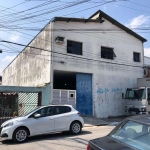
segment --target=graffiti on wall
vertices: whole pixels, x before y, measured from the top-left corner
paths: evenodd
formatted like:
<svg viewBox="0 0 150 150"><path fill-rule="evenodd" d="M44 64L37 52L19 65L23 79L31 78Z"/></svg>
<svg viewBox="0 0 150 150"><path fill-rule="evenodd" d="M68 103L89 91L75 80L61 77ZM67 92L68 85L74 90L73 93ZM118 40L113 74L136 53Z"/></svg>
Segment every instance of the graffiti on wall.
<svg viewBox="0 0 150 150"><path fill-rule="evenodd" d="M110 89L106 88L99 88L97 91L98 94L106 93L110 92L114 92L114 93L118 92L122 92L122 88L114 88Z"/></svg>
<svg viewBox="0 0 150 150"><path fill-rule="evenodd" d="M122 99L122 95L123 89L118 87L114 87L112 88L98 88L96 92L96 98L97 96L95 103L95 108L97 108L97 113L100 115L97 117L106 117L120 115L124 109L124 101Z"/></svg>

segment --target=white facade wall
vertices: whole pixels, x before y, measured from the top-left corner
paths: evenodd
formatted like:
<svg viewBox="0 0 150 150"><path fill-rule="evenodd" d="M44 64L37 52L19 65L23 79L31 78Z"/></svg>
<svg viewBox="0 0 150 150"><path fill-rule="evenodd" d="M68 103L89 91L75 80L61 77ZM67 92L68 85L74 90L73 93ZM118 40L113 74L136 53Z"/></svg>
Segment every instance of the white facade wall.
<svg viewBox="0 0 150 150"><path fill-rule="evenodd" d="M99 118L105 118L111 116L117 116L124 115L124 104L125 102L122 98L122 93L125 93L126 88L135 87L137 83L137 78L143 77L143 69L139 67L131 67L134 66L139 66L143 67L143 45L141 41L104 19L105 21L103 24L99 23L89 22L85 23L79 22L69 22L59 21L53 22L44 29L48 29L43 31L31 42L30 46L38 47L49 50L55 52L52 53L36 49L27 48L22 52L26 52L28 54L23 53L19 54L15 60L4 70L3 75L3 85L28 86L37 86L41 84L47 83L51 82L51 91L50 95L52 100L53 84L53 70L69 71L74 72L84 73L88 73L92 74L93 86L92 84L93 92L93 115ZM83 56L67 54L67 40L82 42L83 50ZM101 46L109 47L113 48L115 53L117 57L113 60L110 60L101 58ZM68 31L54 30L57 29L99 29L103 30L112 29L114 30L111 32L104 31L100 32L96 31ZM133 61L133 52L137 52L141 53L140 59L141 57L140 63ZM56 44L54 39L58 36L65 37L65 44ZM51 25L54 32L51 33ZM62 53L65 55L54 53L56 52ZM28 53L36 53L31 55ZM65 63L61 63L62 60Z"/></svg>
<svg viewBox="0 0 150 150"><path fill-rule="evenodd" d="M124 111L124 106L125 102L122 98L122 93L125 93L126 88L135 87L137 83L137 78L143 77L143 69L139 67L131 67L134 65L143 67L143 45L141 41L129 34L119 28L106 20L103 24L90 22L85 23L79 22L68 22L55 21L53 28L56 29L94 29L114 29L120 32L110 32L102 31L104 32L92 31L65 31L61 32L56 30L53 34L53 43L57 36L65 37L65 43L59 45L55 43L52 49L55 52L59 52L67 55L63 55L54 53L53 56L53 70L58 70L75 72L86 73L91 73L93 80L93 115L99 118L105 118L111 116L117 116L124 115L125 109ZM78 55L74 55L70 56L72 54L67 54L67 40L71 40L83 43L83 56ZM110 60L101 58L101 46L109 47L114 48L114 51L117 57L113 60ZM133 62L133 52L138 52L141 54L140 58L140 62ZM87 58L90 60L77 58L77 57ZM64 61L64 64L60 63L60 61ZM115 62L117 64L111 64ZM130 66L124 66L126 65L132 65Z"/></svg>
<svg viewBox="0 0 150 150"><path fill-rule="evenodd" d="M16 86L39 86L50 82L50 67L51 57L50 59L51 54L50 52L37 49L33 48L27 47L15 58L13 62L9 64L9 65L3 72L3 85ZM36 37L29 45L30 46L38 48L45 49L50 51L51 49L51 25L49 24L44 30L39 33Z"/></svg>

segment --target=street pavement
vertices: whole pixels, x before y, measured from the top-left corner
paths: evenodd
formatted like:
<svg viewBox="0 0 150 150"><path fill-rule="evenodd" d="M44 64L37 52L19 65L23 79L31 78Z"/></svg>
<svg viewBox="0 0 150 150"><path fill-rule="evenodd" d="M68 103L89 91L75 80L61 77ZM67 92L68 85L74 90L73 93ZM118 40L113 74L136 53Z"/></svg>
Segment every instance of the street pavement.
<svg viewBox="0 0 150 150"><path fill-rule="evenodd" d="M88 126L84 127L80 135L72 135L68 132L52 134L39 136L34 137L30 137L25 143L19 144L15 143L11 140L0 142L0 150L85 150L89 140L107 135L114 127L115 126L109 126L105 125L107 126Z"/></svg>

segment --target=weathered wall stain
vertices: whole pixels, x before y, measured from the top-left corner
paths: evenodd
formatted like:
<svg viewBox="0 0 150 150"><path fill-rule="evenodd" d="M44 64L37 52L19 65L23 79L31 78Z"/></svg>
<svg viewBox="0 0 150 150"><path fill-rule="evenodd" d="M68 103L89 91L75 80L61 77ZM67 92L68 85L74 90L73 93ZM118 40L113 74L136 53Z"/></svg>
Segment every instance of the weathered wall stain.
<svg viewBox="0 0 150 150"><path fill-rule="evenodd" d="M98 88L96 92L97 96L97 101L95 101L95 104L94 102L96 108L99 109L100 115L104 117L104 118L110 116L114 116L116 114L120 113L125 110L124 109L123 107L124 105L124 100L122 100L122 93L123 89L118 87L115 87L111 88Z"/></svg>

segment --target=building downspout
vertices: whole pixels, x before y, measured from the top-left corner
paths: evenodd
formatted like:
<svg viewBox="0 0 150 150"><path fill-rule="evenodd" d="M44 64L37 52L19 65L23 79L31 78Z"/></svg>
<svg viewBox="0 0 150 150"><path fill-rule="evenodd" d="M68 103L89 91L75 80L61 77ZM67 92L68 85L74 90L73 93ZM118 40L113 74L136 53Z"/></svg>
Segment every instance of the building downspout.
<svg viewBox="0 0 150 150"><path fill-rule="evenodd" d="M145 68L144 59L144 43L142 43L142 53L143 59L142 57L143 61L143 72L142 77L144 77L144 66Z"/></svg>
<svg viewBox="0 0 150 150"><path fill-rule="evenodd" d="M53 21L51 21L51 42L50 40L51 44L51 51L50 55L51 53L50 58L50 104L52 104L53 98L53 44L52 46L53 40Z"/></svg>

